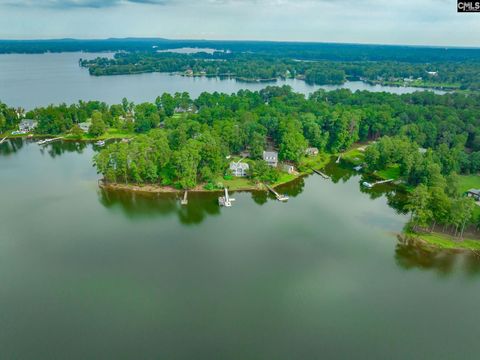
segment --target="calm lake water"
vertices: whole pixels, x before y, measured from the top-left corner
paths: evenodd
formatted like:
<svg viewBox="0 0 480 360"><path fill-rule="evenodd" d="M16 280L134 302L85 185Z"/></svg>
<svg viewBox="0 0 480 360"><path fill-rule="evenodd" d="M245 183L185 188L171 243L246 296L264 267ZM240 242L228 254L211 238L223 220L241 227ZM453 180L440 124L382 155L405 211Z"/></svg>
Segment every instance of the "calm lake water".
<svg viewBox="0 0 480 360"><path fill-rule="evenodd" d="M400 232L407 218L392 207L399 199L390 188L384 188L387 194L362 192L359 185L361 178L346 169L327 168L336 183L311 176L283 188L290 196L288 203L279 203L263 193L237 193L235 205L229 209L219 208L214 194L190 196L190 204L182 209L174 196L148 196L100 191L97 186L98 177L90 162L94 151L90 144L56 143L43 147L21 140L0 144L0 184L2 204L0 208L0 359L7 359L442 359L476 359L480 350L478 305L480 297L480 262L477 255L429 251L400 243L394 233Z"/></svg>
<svg viewBox="0 0 480 360"><path fill-rule="evenodd" d="M78 62L80 58L88 59L100 56L105 57L112 56L112 54L72 53L52 53L50 54L14 54L0 55L0 101L15 107L22 107L28 110L38 106L57 104L64 102L68 104L77 102L81 100L100 100L111 104L120 103L123 97L135 102L153 101L159 95L165 92L173 93L187 91L195 99L201 92L215 92L234 93L241 89L259 90L269 85L289 85L297 92L308 94L320 88L331 90L341 88L348 88L352 90L386 91L399 94L419 91L419 88L371 85L361 82L349 82L340 86L316 86L308 85L304 81L291 79L278 81L270 83L248 83L238 82L233 79L203 78L193 78L156 73L132 75L94 77L89 75L88 70L79 67Z"/></svg>

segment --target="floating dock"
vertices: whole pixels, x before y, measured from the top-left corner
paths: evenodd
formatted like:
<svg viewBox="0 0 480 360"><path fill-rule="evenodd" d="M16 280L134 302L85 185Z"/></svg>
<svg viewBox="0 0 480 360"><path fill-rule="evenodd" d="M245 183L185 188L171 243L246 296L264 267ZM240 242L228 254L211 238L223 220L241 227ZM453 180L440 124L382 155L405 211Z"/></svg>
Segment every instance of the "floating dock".
<svg viewBox="0 0 480 360"><path fill-rule="evenodd" d="M218 198L218 201L220 206L230 207L232 206L232 202L236 200L235 199L230 197L227 188L224 188L225 195Z"/></svg>
<svg viewBox="0 0 480 360"><path fill-rule="evenodd" d="M188 191L185 191L183 198L181 200L181 205L186 206L184 205L188 205L188 201L187 194L188 196Z"/></svg>
<svg viewBox="0 0 480 360"><path fill-rule="evenodd" d="M321 176L325 179L330 179L330 177L322 172L318 170L314 169L312 169L314 172Z"/></svg>
<svg viewBox="0 0 480 360"><path fill-rule="evenodd" d="M271 187L270 186L265 184L265 185L269 191L273 193L276 196L277 200L284 202L288 201L289 197L286 195L284 195L280 194Z"/></svg>

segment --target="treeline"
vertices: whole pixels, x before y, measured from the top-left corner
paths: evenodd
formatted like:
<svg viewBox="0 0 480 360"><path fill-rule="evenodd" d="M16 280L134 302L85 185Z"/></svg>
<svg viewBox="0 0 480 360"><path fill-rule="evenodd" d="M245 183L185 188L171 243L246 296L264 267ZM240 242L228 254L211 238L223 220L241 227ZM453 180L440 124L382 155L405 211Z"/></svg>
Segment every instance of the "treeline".
<svg viewBox="0 0 480 360"><path fill-rule="evenodd" d="M68 39L36 40L0 40L0 53L34 53L80 51L92 52L111 51L143 52L187 47L192 48L210 48L228 51L236 54L249 53L278 58L285 58L307 60L364 61L397 61L413 63L451 62L476 61L480 60L480 50L472 48L411 46L371 45L356 44L291 42L253 41L223 41L201 40L176 40L153 38L124 38L122 39L88 40Z"/></svg>
<svg viewBox="0 0 480 360"><path fill-rule="evenodd" d="M160 133L167 138L169 159L187 159L194 170L174 170L177 163L169 163L173 166L167 173L164 166L159 166L148 172L150 177L127 172L125 176L115 173L115 179L130 182L150 182L154 173L155 182L177 183L183 186L192 186L200 182L207 182L225 174L226 162L215 161L231 154L237 154L247 149L253 159L259 159L266 148L278 148L280 160L300 164L307 146L317 147L321 151L335 153L348 149L354 142L378 139L377 143L369 147L366 153L366 162L371 172L393 165L400 166L402 175L411 186L422 184L430 186L436 181L453 173L476 173L479 169L480 148L479 97L472 95L449 94L441 96L426 92L399 96L391 94L362 92L352 93L348 89L329 92L319 91L307 99L302 94L293 93L289 87L269 87L259 92L241 91L234 95L202 93L196 100L189 99L188 94L159 97L155 104L136 105L151 108L149 119L159 119ZM183 101L183 106L192 110L179 117L170 117L172 110L172 102ZM158 126L156 121L151 121L145 126L136 129L142 133ZM129 145L114 145L101 153L106 154L116 147L124 147L128 154ZM149 156L150 151L134 152L140 156ZM120 168L112 162L110 172ZM108 177L108 167L99 169ZM401 137L389 138L384 135L400 135ZM182 174L189 174L187 182ZM212 159L208 159L209 154L216 154ZM419 151L419 146L424 147L426 151ZM135 112L133 123L139 115ZM138 163L149 163L144 159ZM209 151L203 151L208 145Z"/></svg>
<svg viewBox="0 0 480 360"><path fill-rule="evenodd" d="M303 61L282 57L264 56L256 54L235 54L222 52L190 54L136 52L134 53L117 53L113 59L99 58L92 60L81 60L80 64L89 69L90 74L96 76L155 72L178 73L187 73L191 75L220 76L230 76L246 80L270 80L280 78L301 78L311 84L342 84L348 79L360 79L372 82L400 84L409 84L476 90L480 90L480 61L420 63L389 61L358 61L352 62L319 60L315 61Z"/></svg>

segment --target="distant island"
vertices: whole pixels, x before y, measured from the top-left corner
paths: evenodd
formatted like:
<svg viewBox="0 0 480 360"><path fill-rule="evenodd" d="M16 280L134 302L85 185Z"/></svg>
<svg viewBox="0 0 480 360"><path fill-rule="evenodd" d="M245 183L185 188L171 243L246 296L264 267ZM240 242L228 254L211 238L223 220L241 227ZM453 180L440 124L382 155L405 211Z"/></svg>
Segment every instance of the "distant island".
<svg viewBox="0 0 480 360"><path fill-rule="evenodd" d="M254 82L265 82L291 78L302 80L313 85L338 85L350 80L359 80L371 84L402 86L448 90L480 90L480 61L468 61L460 63L445 60L433 62L417 62L390 60L375 61L371 60L337 60L322 59L319 52L319 59L300 60L305 57L306 49L300 49L298 53L289 58L274 51L254 53L248 52L215 51L211 53L202 52L190 54L153 50L142 52L120 52L115 54L114 58L98 58L91 60L80 59L80 65L89 69L89 73L95 76L118 75L126 75L155 72L176 74L193 77L204 76L208 77L233 78L239 81ZM339 59L344 58L339 54Z"/></svg>
<svg viewBox="0 0 480 360"><path fill-rule="evenodd" d="M372 84L451 90L475 91L480 89L480 49L475 48L375 45L301 42L247 41L179 40L155 38L126 38L122 39L87 40L67 39L37 40L0 40L0 53L36 53L81 51L88 52L116 52L114 59L100 58L93 60L81 60L81 65L89 69L90 74L97 76L135 74L153 72L177 73L187 76L209 76L232 77L241 81L255 82L260 81L273 81L279 78L295 78L303 80L310 84L342 84L349 80L360 80ZM189 54L172 52L184 48L207 48L217 51Z"/></svg>

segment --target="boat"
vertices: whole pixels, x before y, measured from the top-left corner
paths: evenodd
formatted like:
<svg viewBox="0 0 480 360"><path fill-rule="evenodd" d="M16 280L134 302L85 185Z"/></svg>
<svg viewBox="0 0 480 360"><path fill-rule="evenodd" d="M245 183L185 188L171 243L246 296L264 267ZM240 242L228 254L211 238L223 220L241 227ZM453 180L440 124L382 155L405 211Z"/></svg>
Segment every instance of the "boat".
<svg viewBox="0 0 480 360"><path fill-rule="evenodd" d="M370 183L366 181L365 181L361 184L367 188L369 188L369 189L373 187L373 184Z"/></svg>
<svg viewBox="0 0 480 360"><path fill-rule="evenodd" d="M105 141L101 140L98 141L94 143L96 144L94 145L102 147L105 146Z"/></svg>
<svg viewBox="0 0 480 360"><path fill-rule="evenodd" d="M38 145L42 145L46 143L46 140L41 140L37 142Z"/></svg>

